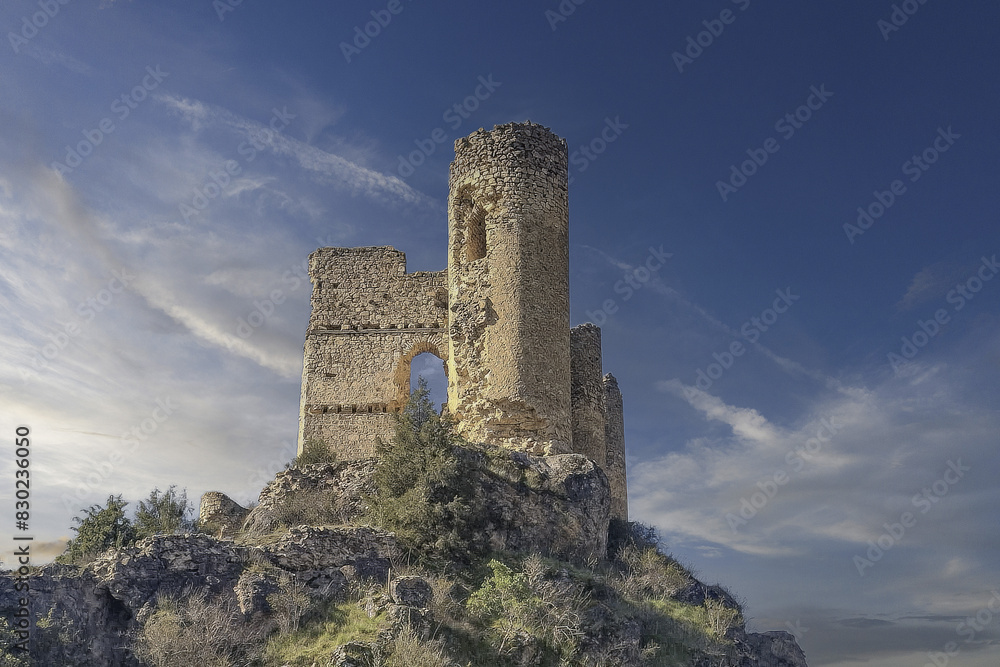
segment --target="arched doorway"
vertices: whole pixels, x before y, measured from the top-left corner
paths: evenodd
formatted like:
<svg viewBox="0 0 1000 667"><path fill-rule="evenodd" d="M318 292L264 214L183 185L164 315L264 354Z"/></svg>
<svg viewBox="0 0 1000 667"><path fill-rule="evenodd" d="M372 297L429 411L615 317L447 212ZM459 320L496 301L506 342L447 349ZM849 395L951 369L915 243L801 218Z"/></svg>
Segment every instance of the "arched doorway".
<svg viewBox="0 0 1000 667"><path fill-rule="evenodd" d="M420 378L425 380L430 391L429 398L439 411L448 399L447 394L448 384L443 361L431 352L426 352L416 355L410 362L410 391L416 388Z"/></svg>
<svg viewBox="0 0 1000 667"><path fill-rule="evenodd" d="M445 358L440 346L430 341L420 341L399 358L394 376L394 382L396 386L397 396L392 405L393 409L399 409L406 403L412 390L418 386L419 378L425 378L430 392L429 398L438 410L447 402L447 380Z"/></svg>

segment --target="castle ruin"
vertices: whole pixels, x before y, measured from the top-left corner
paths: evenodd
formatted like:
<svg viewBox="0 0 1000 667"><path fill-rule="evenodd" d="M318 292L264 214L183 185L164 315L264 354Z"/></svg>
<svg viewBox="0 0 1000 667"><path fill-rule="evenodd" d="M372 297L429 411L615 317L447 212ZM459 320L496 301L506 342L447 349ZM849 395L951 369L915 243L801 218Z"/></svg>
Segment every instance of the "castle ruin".
<svg viewBox="0 0 1000 667"><path fill-rule="evenodd" d="M595 461L606 471L611 487L611 516L627 520L627 504L622 397L613 375L603 375L600 328L588 323L570 329L569 294L567 143L540 125L528 123L497 126L456 141L450 173L448 207L448 267L444 271L406 273L405 254L391 247L321 248L310 254L309 271L313 285L312 310L305 341L299 429L299 452L307 440L319 439L335 450L341 461L373 457L376 438L391 439L394 414L406 403L410 390L410 360L427 351L444 361L448 384L447 412L455 419L459 434L471 442L498 445L536 455L580 453Z"/></svg>

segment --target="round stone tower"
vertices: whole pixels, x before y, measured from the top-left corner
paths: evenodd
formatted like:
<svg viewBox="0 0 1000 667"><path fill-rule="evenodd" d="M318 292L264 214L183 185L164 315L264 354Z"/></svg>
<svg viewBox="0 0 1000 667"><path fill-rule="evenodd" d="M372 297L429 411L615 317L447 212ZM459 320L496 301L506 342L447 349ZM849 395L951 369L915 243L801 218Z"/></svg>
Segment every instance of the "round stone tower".
<svg viewBox="0 0 1000 667"><path fill-rule="evenodd" d="M481 130L455 142L456 157L450 169L448 213L449 227L448 277L449 287L449 411L457 419L459 432L471 441L497 444L539 454L572 452L569 309L567 143L542 126L528 122L496 126L492 131Z"/></svg>

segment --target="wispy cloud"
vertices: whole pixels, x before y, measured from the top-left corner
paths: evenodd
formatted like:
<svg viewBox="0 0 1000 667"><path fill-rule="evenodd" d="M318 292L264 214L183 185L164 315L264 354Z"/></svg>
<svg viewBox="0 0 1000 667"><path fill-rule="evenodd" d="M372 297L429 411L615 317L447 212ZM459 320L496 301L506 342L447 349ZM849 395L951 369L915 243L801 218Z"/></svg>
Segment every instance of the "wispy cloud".
<svg viewBox="0 0 1000 667"><path fill-rule="evenodd" d="M243 117L221 107L172 95L161 95L156 98L176 112L197 131L209 126L219 126L227 128L268 147L277 155L291 157L303 169L326 184L391 205L405 204L434 208L439 207L436 202L411 187L394 175L381 173L296 139L285 132L281 133L272 131L267 122L261 122ZM281 109L283 113L287 112L294 117L296 109Z"/></svg>
<svg viewBox="0 0 1000 667"><path fill-rule="evenodd" d="M920 270L912 279L907 291L896 305L897 311L905 311L927 301L944 296L946 292L956 284L963 274L963 268L952 262L941 261L932 264Z"/></svg>

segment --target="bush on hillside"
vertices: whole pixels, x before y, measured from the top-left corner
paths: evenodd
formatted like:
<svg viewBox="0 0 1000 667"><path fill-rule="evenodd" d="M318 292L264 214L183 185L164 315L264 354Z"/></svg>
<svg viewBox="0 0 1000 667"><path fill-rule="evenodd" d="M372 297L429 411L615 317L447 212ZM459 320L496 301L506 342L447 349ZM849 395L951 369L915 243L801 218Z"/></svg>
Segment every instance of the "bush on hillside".
<svg viewBox="0 0 1000 667"><path fill-rule="evenodd" d="M194 523L189 516L193 513L193 506L186 496L186 489L177 493L176 486L171 485L166 492L161 492L158 488L154 489L146 499L139 502L134 521L135 535L136 540L159 534L172 534L180 530L192 530Z"/></svg>
<svg viewBox="0 0 1000 667"><path fill-rule="evenodd" d="M245 620L231 597L211 599L202 591L182 599L170 597L160 598L155 609L135 637L134 651L137 658L149 667L226 667L249 664L263 653L265 627Z"/></svg>
<svg viewBox="0 0 1000 667"><path fill-rule="evenodd" d="M482 514L477 505L475 490L455 451L461 439L453 433L453 422L437 412L430 400L426 384L422 379L396 421L394 438L389 442L377 441L378 464L374 476L376 495L368 499L369 517L375 524L395 532L416 559L426 564L444 565L449 562L467 563L476 550L473 537Z"/></svg>
<svg viewBox="0 0 1000 667"><path fill-rule="evenodd" d="M63 554L56 558L57 562L71 564L86 564L110 548L121 548L131 545L135 540L135 529L125 513L126 502L119 496L109 496L105 506L95 505L81 511L83 516L73 518L78 525L72 528L76 533L76 537L70 540Z"/></svg>
<svg viewBox="0 0 1000 667"><path fill-rule="evenodd" d="M332 451L326 443L318 439L307 439L303 444L302 451L290 462L284 468L300 468L309 465L325 463L330 464L336 463L337 459L336 452Z"/></svg>

